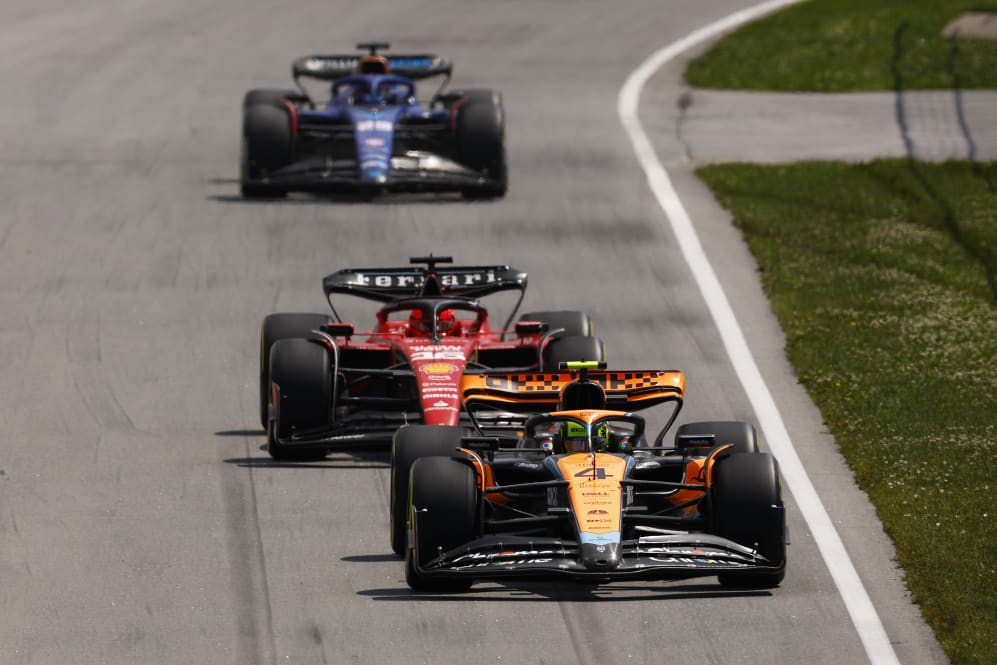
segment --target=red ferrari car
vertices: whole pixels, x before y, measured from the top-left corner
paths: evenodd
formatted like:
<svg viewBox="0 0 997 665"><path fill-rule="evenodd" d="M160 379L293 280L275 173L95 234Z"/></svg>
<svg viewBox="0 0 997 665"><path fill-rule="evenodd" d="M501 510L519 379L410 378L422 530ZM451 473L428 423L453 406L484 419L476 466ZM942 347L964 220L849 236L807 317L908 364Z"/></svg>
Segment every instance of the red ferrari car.
<svg viewBox="0 0 997 665"><path fill-rule="evenodd" d="M375 441L389 443L398 426L411 423L453 426L463 424L459 384L464 373L498 369L514 371L542 371L567 361L605 361L604 343L594 336L591 317L579 311L547 311L524 314L513 324L527 285L527 273L505 266L450 266L452 258L433 256L410 258L411 267L341 270L326 277L322 284L333 314L278 313L267 316L261 325L260 416L267 433L269 454L278 459L322 458L333 448ZM382 303L372 329L364 331L341 319L332 302L333 294L348 294ZM519 297L503 326L494 328L478 298L505 291L519 291Z"/></svg>

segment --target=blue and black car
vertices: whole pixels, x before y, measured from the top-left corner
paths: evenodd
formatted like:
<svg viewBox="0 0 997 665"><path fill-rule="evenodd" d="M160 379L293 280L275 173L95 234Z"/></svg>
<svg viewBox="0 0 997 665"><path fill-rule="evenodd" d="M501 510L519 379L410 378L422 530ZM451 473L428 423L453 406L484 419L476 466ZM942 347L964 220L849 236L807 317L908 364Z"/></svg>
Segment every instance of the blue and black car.
<svg viewBox="0 0 997 665"><path fill-rule="evenodd" d="M241 162L241 193L246 197L281 197L292 191L330 192L343 191L367 195L390 191L457 191L467 198L496 198L504 195L508 184L504 137L504 113L500 94L488 89L446 90L452 74L452 62L431 54L385 56L378 52L390 48L386 43L368 42L357 45L366 55L309 55L293 61L292 74L297 90L256 89L244 96ZM415 80L440 77L444 80L428 101L418 100ZM302 83L302 78L330 82L327 100L317 102Z"/></svg>

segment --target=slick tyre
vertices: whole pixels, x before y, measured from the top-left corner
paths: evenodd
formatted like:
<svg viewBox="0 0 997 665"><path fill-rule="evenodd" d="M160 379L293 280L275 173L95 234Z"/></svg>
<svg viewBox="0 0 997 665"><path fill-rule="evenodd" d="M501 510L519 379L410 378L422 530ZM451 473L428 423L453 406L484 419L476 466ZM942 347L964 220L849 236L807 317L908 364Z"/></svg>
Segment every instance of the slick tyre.
<svg viewBox="0 0 997 665"><path fill-rule="evenodd" d="M293 140L290 110L276 104L254 104L245 109L243 113L242 155L241 174L241 191L246 198L279 197L286 195L286 191L265 181L271 173L289 164L293 157Z"/></svg>
<svg viewBox="0 0 997 665"><path fill-rule="evenodd" d="M296 338L280 340L273 345L270 352L270 382L274 387L278 401L274 406L274 418L270 421L268 429L268 451L275 460L309 460L323 458L327 450L320 447L303 447L287 443L294 434L318 430L329 426L332 388L332 372L328 350L319 344L305 339Z"/></svg>
<svg viewBox="0 0 997 665"><path fill-rule="evenodd" d="M471 588L471 579L440 580L425 576L416 569L416 562L422 567L442 553L475 539L479 534L479 490L474 471L469 466L449 457L423 457L414 462L411 469L410 488L406 511L413 528L413 546L406 549L406 581L412 590L430 592L460 592Z"/></svg>
<svg viewBox="0 0 997 665"><path fill-rule="evenodd" d="M435 456L450 456L461 443L462 430L458 427L418 425L405 425L398 429L393 438L392 444L390 481L391 491L391 505L390 522L392 550L399 556L404 556L407 546L407 520L410 473L414 462L419 458Z"/></svg>
<svg viewBox="0 0 997 665"><path fill-rule="evenodd" d="M605 346L601 338L586 336L566 336L553 339L547 344L542 353L543 371L552 372L558 370L560 363L572 361L591 361L606 362Z"/></svg>
<svg viewBox="0 0 997 665"><path fill-rule="evenodd" d="M756 550L777 567L773 571L742 574L722 574L718 576L721 585L728 588L743 589L762 589L777 587L784 579L786 558L785 533L785 517L777 461L768 453L737 453L718 459L713 470L711 497L714 528L717 535Z"/></svg>
<svg viewBox="0 0 997 665"><path fill-rule="evenodd" d="M485 90L468 90L457 107L456 134L459 158L464 165L487 176L491 182L485 185L464 189L463 196L469 199L497 198L505 195L508 187L508 177L506 160L504 114L501 96L497 93Z"/></svg>
<svg viewBox="0 0 997 665"><path fill-rule="evenodd" d="M561 311L544 311L527 313L520 316L520 320L531 321L541 321L547 324L549 332L561 329L557 336L592 336L594 332L594 325L591 318L585 312L565 310Z"/></svg>
<svg viewBox="0 0 997 665"><path fill-rule="evenodd" d="M282 100L286 100L296 105L309 105L308 98L302 95L300 91L291 89L256 89L248 91L244 96L243 101L243 109L244 111L251 106L258 104L272 105L275 103L281 103Z"/></svg>
<svg viewBox="0 0 997 665"><path fill-rule="evenodd" d="M729 444L734 444L729 453L755 453L759 452L756 430L752 424L740 421L713 421L709 422L697 422L685 424L678 428L675 436L676 448L680 437L686 435L698 435L715 434L714 445L719 446Z"/></svg>
<svg viewBox="0 0 997 665"><path fill-rule="evenodd" d="M261 324L260 343L260 373L259 377L260 397L260 419L262 427L266 429L268 425L270 398L270 350L277 341L284 339L307 337L311 331L329 322L329 317L322 314L300 313L279 313L266 316Z"/></svg>

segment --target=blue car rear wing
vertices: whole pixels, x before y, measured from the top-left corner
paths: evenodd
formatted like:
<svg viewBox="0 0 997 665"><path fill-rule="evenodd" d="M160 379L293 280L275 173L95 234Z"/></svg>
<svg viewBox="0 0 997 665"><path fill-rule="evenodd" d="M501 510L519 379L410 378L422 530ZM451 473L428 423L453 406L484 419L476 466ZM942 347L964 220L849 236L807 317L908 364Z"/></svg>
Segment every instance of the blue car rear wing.
<svg viewBox="0 0 997 665"><path fill-rule="evenodd" d="M361 56L350 54L334 55L310 55L296 59L292 64L292 75L296 81L301 77L330 81L357 73L357 68ZM415 54L413 55L395 55L387 56L390 74L413 79L423 79L438 76L445 76L449 78L452 74L453 65L451 61L431 54Z"/></svg>

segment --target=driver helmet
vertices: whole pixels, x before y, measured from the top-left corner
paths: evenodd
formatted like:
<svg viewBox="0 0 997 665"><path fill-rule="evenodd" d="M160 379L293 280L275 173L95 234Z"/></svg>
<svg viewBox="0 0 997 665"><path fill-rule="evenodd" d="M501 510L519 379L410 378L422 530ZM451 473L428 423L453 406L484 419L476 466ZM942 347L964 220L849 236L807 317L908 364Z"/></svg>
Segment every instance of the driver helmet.
<svg viewBox="0 0 997 665"><path fill-rule="evenodd" d="M450 309L439 311L438 325L438 329L441 334L447 334L453 331L456 324L456 319L454 310Z"/></svg>
<svg viewBox="0 0 997 665"><path fill-rule="evenodd" d="M419 309L414 309L410 312L409 323L409 328L412 333L416 333L431 334L433 329L433 321L428 317ZM448 334L453 330L456 324L456 318L453 309L439 311L437 323L437 329L440 334Z"/></svg>
<svg viewBox="0 0 997 665"><path fill-rule="evenodd" d="M607 423L603 423L594 428L592 437L593 443L593 450L603 452L613 449L617 439L611 431Z"/></svg>
<svg viewBox="0 0 997 665"><path fill-rule="evenodd" d="M585 426L572 422L566 422L562 433L563 436L562 447L565 453L575 453L586 452L588 449L588 438Z"/></svg>
<svg viewBox="0 0 997 665"><path fill-rule="evenodd" d="M386 57L379 55L365 55L360 57L357 63L357 73L362 74L387 74L389 70L389 62Z"/></svg>

